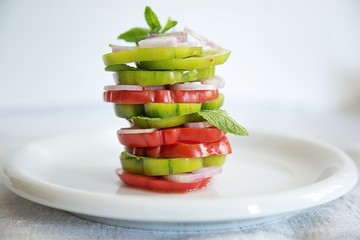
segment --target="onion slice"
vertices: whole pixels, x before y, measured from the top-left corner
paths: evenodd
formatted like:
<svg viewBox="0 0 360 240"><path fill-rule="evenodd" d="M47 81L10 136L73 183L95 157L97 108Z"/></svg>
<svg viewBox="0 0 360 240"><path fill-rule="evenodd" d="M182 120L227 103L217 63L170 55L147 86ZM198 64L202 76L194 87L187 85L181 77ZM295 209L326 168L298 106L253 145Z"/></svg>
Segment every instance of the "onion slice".
<svg viewBox="0 0 360 240"><path fill-rule="evenodd" d="M206 121L202 121L204 122L191 122L183 124L184 127L191 128L208 128L213 126L212 124Z"/></svg>
<svg viewBox="0 0 360 240"><path fill-rule="evenodd" d="M174 84L170 86L170 90L213 90L217 89L212 85L206 84L201 84L201 82L186 82L188 83L184 83Z"/></svg>
<svg viewBox="0 0 360 240"><path fill-rule="evenodd" d="M178 43L183 42L187 42L188 40L188 34L186 32L182 31L178 32L164 33L157 34L155 33L150 33L148 36L148 38L165 37L176 37Z"/></svg>
<svg viewBox="0 0 360 240"><path fill-rule="evenodd" d="M220 48L222 47L217 44L204 37L192 30L188 28L185 28L184 31L185 32L189 34L201 42L206 43L204 44L212 48L217 49L222 49Z"/></svg>
<svg viewBox="0 0 360 240"><path fill-rule="evenodd" d="M218 174L222 173L222 167L220 166L214 166L210 167L205 167L195 171L189 173L185 173L169 175L164 176L165 179L176 182L183 183L189 183L197 181L202 179L211 177Z"/></svg>
<svg viewBox="0 0 360 240"><path fill-rule="evenodd" d="M143 87L138 85L109 85L111 86L106 86L104 87L104 91L142 91L143 89Z"/></svg>
<svg viewBox="0 0 360 240"><path fill-rule="evenodd" d="M146 90L165 90L165 86L163 85L153 85L151 86L144 86L143 89Z"/></svg>
<svg viewBox="0 0 360 240"><path fill-rule="evenodd" d="M113 44L109 44L109 45L112 49L112 52L118 52L123 51L136 49L138 47L132 46L121 46Z"/></svg>
<svg viewBox="0 0 360 240"><path fill-rule="evenodd" d="M144 48L163 47L176 47L178 42L176 37L166 36L162 37L159 37L149 38L139 41L138 44L140 48Z"/></svg>
<svg viewBox="0 0 360 240"><path fill-rule="evenodd" d="M213 85L216 89L220 89L224 87L225 86L225 82L224 79L219 76L214 76L209 78L203 79L202 78L201 83L204 84L209 85Z"/></svg>
<svg viewBox="0 0 360 240"><path fill-rule="evenodd" d="M152 128L146 129L130 128L122 128L117 131L117 134L136 134L149 133L154 132L158 129Z"/></svg>

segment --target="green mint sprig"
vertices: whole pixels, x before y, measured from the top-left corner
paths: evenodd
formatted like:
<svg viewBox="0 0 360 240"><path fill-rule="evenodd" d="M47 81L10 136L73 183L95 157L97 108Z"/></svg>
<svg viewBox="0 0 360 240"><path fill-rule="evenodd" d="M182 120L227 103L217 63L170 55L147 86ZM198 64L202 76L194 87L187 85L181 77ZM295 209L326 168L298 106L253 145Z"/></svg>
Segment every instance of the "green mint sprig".
<svg viewBox="0 0 360 240"><path fill-rule="evenodd" d="M240 125L233 119L223 110L219 109L216 109L212 110L204 110L197 113L198 114L210 123L221 130L232 134L241 136L245 136L249 135L249 134L245 128Z"/></svg>
<svg viewBox="0 0 360 240"><path fill-rule="evenodd" d="M151 33L155 34L164 33L170 29L177 25L177 21L173 20L169 18L164 28L162 28L157 16L152 9L148 6L146 6L144 14L145 18L146 21L149 27L149 28L134 27L118 36L118 39L122 39L128 42L135 42L137 45L139 41L140 41L147 38L147 36Z"/></svg>

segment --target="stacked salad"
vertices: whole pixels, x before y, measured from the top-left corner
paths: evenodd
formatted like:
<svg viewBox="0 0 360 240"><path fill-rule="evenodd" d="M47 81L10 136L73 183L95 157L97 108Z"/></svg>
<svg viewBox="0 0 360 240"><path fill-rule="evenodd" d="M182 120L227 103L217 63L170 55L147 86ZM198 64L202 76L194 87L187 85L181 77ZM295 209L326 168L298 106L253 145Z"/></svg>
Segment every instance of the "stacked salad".
<svg viewBox="0 0 360 240"><path fill-rule="evenodd" d="M113 103L116 116L127 119L131 126L118 129L117 135L120 142L124 147L124 151L120 154L121 168L117 169L116 173L125 184L133 187L157 191L174 192L184 192L196 190L205 187L213 176L221 173L226 156L231 153L231 147L227 138L226 133L238 135L248 135L246 130L227 115L225 111L220 109L224 101L224 95L218 91L225 85L223 79L215 75L215 66L225 63L230 54L229 50L224 49L189 29L178 32L165 33L178 23L169 18L163 29L157 17L150 7L145 7L145 19L150 28L133 28L117 37L128 42L134 42L136 46L121 46L110 44L113 52L103 55L103 60L106 66L105 70L113 72L116 85L104 86L104 101Z"/></svg>

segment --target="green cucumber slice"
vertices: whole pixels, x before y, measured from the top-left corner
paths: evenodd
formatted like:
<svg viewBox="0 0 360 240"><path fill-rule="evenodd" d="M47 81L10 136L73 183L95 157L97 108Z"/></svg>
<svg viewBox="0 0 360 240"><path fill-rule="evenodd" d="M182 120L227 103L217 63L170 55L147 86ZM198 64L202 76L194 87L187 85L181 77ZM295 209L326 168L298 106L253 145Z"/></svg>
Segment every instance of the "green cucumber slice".
<svg viewBox="0 0 360 240"><path fill-rule="evenodd" d="M188 122L195 122L206 121L202 117L195 113L191 113L193 114L189 114L185 115L166 118L152 118L137 116L139 117L132 117L131 120L137 127L142 128L166 128L178 126Z"/></svg>
<svg viewBox="0 0 360 240"><path fill-rule="evenodd" d="M221 166L225 163L226 157L228 155L211 155L213 156L209 156L203 159L203 165L204 167L217 166Z"/></svg>
<svg viewBox="0 0 360 240"><path fill-rule="evenodd" d="M222 108L220 107L223 105L224 101L224 95L221 93L219 93L219 96L217 98L210 101L202 104L201 106L201 110L210 110Z"/></svg>
<svg viewBox="0 0 360 240"><path fill-rule="evenodd" d="M128 119L139 116L151 118L157 118L166 119L178 116L186 115L198 112L202 110L211 110L220 108L223 104L224 98L223 94L219 94L218 98L215 99L206 103L157 103L135 104L114 104L115 115L119 117Z"/></svg>
<svg viewBox="0 0 360 240"><path fill-rule="evenodd" d="M136 156L124 151L121 153L120 158L121 164L123 169L128 172L134 174L138 174L150 176L159 176L173 174L177 174L197 170L205 166L222 166L224 162L226 155L210 156L202 158L160 158L142 157Z"/></svg>
<svg viewBox="0 0 360 240"><path fill-rule="evenodd" d="M210 50L204 51L201 56L197 56L180 59L173 59L163 60L155 61L157 60L149 61L141 61L138 63L138 67L143 69L152 70L172 70L177 69L181 70L205 68L217 65L222 64L227 60L231 52L225 49L220 49L218 50Z"/></svg>
<svg viewBox="0 0 360 240"><path fill-rule="evenodd" d="M200 103L148 103L144 104L145 115L148 117L155 118L165 118L184 115L192 113L198 112L202 109L202 104Z"/></svg>
<svg viewBox="0 0 360 240"><path fill-rule="evenodd" d="M143 86L158 85L163 85L187 82L193 81L214 76L215 72L215 67L207 67L209 68L196 69L180 71L145 71L134 68L134 70L119 71L114 73L114 79L116 84L120 85L139 85Z"/></svg>
<svg viewBox="0 0 360 240"><path fill-rule="evenodd" d="M121 118L123 118L130 119L131 117L138 116L143 116L145 111L144 110L144 105L142 104L114 104L114 107L115 115Z"/></svg>
<svg viewBox="0 0 360 240"><path fill-rule="evenodd" d="M167 60L179 58L184 58L192 56L200 56L202 53L202 47L159 47L155 48L139 48L110 53L103 55L103 61L106 66L110 65L114 65L133 62L144 61L152 61Z"/></svg>

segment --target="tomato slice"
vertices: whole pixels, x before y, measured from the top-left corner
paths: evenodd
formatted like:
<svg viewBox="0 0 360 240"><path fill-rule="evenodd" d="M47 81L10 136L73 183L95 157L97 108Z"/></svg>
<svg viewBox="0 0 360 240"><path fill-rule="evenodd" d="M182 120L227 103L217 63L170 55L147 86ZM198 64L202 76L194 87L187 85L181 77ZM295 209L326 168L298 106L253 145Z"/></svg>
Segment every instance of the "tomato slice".
<svg viewBox="0 0 360 240"><path fill-rule="evenodd" d="M177 193L186 192L197 190L206 187L211 178L206 178L198 180L194 182L186 183L181 183L168 180L161 177L157 177L145 176L136 174L132 174L122 171L122 169L117 169L116 173L121 180L126 184L133 187L138 188L154 191L167 192L173 192Z"/></svg>
<svg viewBox="0 0 360 240"><path fill-rule="evenodd" d="M153 147L125 147L125 150L130 153L137 156L144 156L158 158L180 158L178 157L186 158L207 157L205 156L230 154L232 152L230 144L226 136L223 136L220 140L216 142L204 143L188 143L180 142L175 144L169 145L164 145Z"/></svg>
<svg viewBox="0 0 360 240"><path fill-rule="evenodd" d="M109 102L119 104L143 104L152 102L153 103L204 103L216 99L219 95L218 90L192 90L188 91L180 90L154 90L132 91L113 91L104 91L103 96L105 102Z"/></svg>
<svg viewBox="0 0 360 240"><path fill-rule="evenodd" d="M126 134L118 132L117 136L121 144L130 147L154 147L164 145L168 145L175 144L179 142L205 143L214 142L218 141L224 137L226 133L215 127L208 128L178 128L160 129L156 131L147 133L138 133Z"/></svg>

